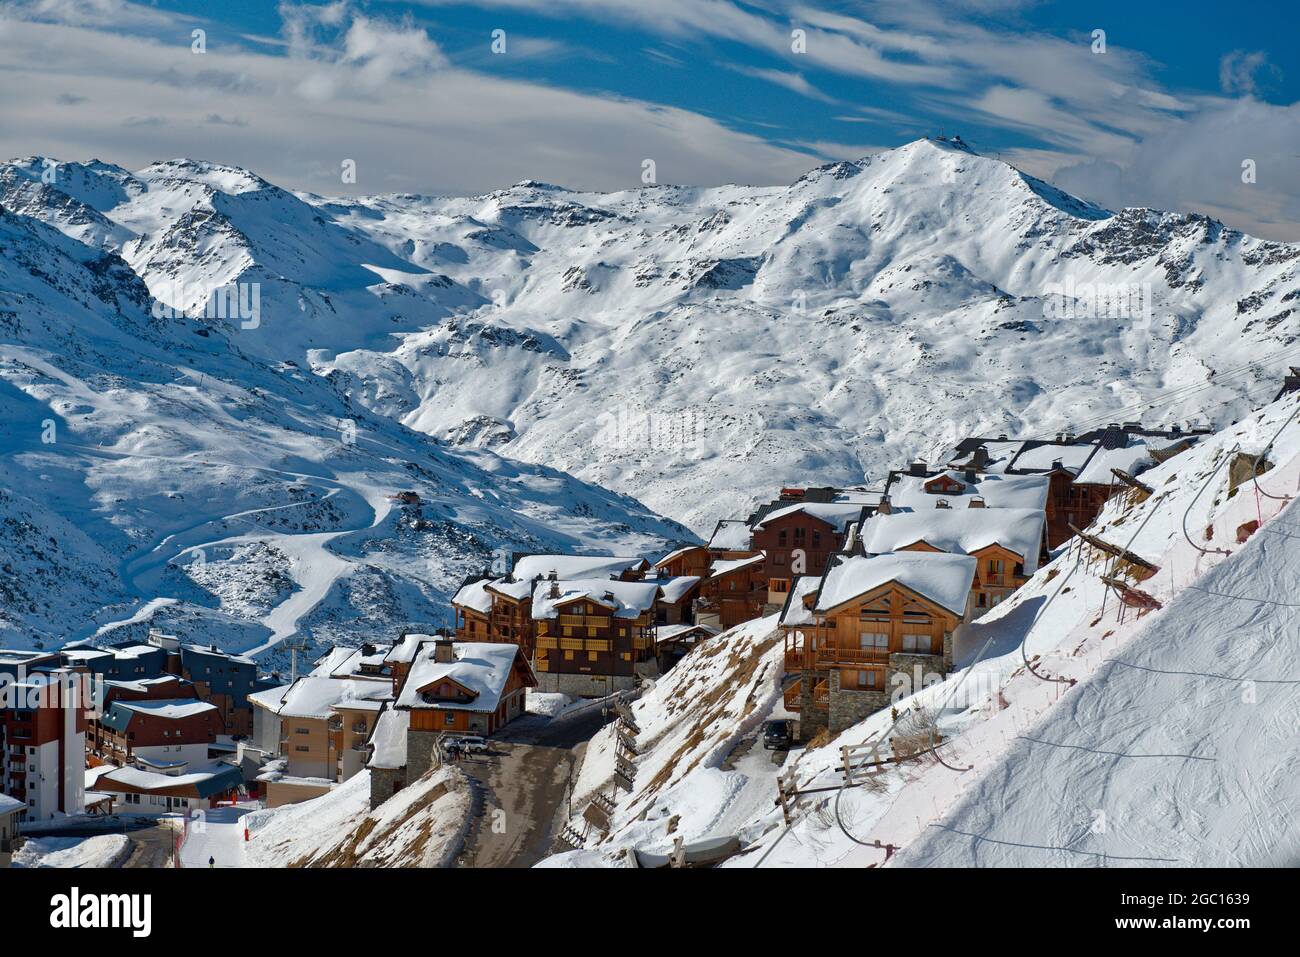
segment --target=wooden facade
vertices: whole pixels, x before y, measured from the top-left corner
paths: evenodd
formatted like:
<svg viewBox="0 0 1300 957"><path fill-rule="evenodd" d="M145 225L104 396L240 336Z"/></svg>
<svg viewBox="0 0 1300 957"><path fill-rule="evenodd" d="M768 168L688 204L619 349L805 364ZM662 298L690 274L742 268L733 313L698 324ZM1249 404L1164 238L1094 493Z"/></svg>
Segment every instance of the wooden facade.
<svg viewBox="0 0 1300 957"><path fill-rule="evenodd" d="M570 601L557 603L557 617L537 621L535 666L538 673L629 677L635 674L636 664L654 659L655 608L648 609L635 618L621 618L614 615L614 608L588 596L576 596Z"/></svg>
<svg viewBox="0 0 1300 957"><path fill-rule="evenodd" d="M696 602L696 621L703 624L713 624L724 630L762 616L768 595L768 584L763 561L746 562L742 559L738 559L742 564L706 578L701 582L699 596Z"/></svg>
<svg viewBox="0 0 1300 957"><path fill-rule="evenodd" d="M784 601L792 580L799 575L821 575L825 571L828 559L843 547L844 539L842 531L834 525L802 510L797 510L764 522L753 531L753 548L766 554L763 572L767 594L764 599L764 604L780 604Z"/></svg>
<svg viewBox="0 0 1300 957"><path fill-rule="evenodd" d="M816 612L817 590L802 596L806 615L794 615L788 606L782 620L801 622L784 628L786 672L798 672L799 678L785 690L785 708L801 714L800 736L807 741L822 727L836 733L888 705L894 692L910 693L946 676L952 666L953 633L967 618L972 599L960 613L944 607L896 581L887 582L828 610Z"/></svg>
<svg viewBox="0 0 1300 957"><path fill-rule="evenodd" d="M474 732L488 736L523 712L527 688L537 686L536 676L521 653L517 653L509 676L495 708L485 712L475 693L449 676L444 676L417 690L428 699L428 706L414 705L410 707L410 730L432 732Z"/></svg>
<svg viewBox="0 0 1300 957"><path fill-rule="evenodd" d="M711 562L715 556L710 552L707 546L699 545L679 549L666 556L653 566L654 572L662 576L672 577L689 576L704 577L708 575Z"/></svg>
<svg viewBox="0 0 1300 957"><path fill-rule="evenodd" d="M1002 602L1029 579L1025 572L1024 557L1007 548L995 544L969 553L978 560L977 570L972 586L972 614L976 616ZM925 551L938 553L944 551L924 541L900 548L899 551Z"/></svg>

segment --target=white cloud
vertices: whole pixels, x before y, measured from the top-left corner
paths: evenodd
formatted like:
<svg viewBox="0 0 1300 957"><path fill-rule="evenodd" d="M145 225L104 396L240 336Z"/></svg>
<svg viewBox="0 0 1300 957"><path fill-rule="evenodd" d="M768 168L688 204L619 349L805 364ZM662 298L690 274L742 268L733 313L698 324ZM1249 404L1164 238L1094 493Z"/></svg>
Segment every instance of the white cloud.
<svg viewBox="0 0 1300 957"><path fill-rule="evenodd" d="M530 177L598 190L639 187L642 159L654 158L661 182L707 184L730 181L768 183L792 181L820 157L770 143L689 111L630 99L590 95L453 68L390 75L377 94L362 78L373 58L370 47L359 41L352 59L319 48L320 38L303 40L306 60L226 48L191 54L187 35L173 43L100 30L13 20L10 24L13 42L0 47L0 71L30 78L22 97L6 96L0 152L10 156L42 153L70 159L97 155L136 168L163 157L186 155L250 167L274 182L323 193L404 191L481 192ZM304 66L321 71L324 95L304 97ZM357 160L356 186L341 184L339 170L343 159ZM210 122L214 114L239 124Z"/></svg>
<svg viewBox="0 0 1300 957"><path fill-rule="evenodd" d="M1268 61L1267 55L1262 51L1247 52L1240 50L1235 50L1221 57L1219 68L1219 80L1222 90L1229 95L1239 95L1254 96L1259 90L1259 76L1262 72L1269 80L1280 75L1280 71Z"/></svg>

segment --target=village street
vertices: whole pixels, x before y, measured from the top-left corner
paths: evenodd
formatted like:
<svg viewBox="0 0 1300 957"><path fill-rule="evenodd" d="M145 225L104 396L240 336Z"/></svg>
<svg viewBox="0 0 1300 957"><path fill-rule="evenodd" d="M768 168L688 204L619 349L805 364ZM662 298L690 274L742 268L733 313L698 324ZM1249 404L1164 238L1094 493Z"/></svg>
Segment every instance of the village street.
<svg viewBox="0 0 1300 957"><path fill-rule="evenodd" d="M529 867L549 853L555 837L569 813L567 803L572 775L580 762L586 743L607 719L602 713L603 701L584 702L552 718L530 713L507 726L492 739L490 754L463 760L460 766L473 778L476 794L476 817L457 865L464 867Z"/></svg>

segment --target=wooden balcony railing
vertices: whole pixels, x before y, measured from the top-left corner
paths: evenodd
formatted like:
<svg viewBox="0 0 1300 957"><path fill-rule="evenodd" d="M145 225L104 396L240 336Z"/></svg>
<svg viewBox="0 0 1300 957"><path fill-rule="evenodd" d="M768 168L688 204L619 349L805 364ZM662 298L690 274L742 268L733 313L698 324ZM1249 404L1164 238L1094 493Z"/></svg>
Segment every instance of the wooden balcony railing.
<svg viewBox="0 0 1300 957"><path fill-rule="evenodd" d="M823 645L816 650L816 659L819 664L857 664L861 663L878 664L887 664L890 653L888 649L878 648L841 648L831 645Z"/></svg>
<svg viewBox="0 0 1300 957"><path fill-rule="evenodd" d="M795 713L799 712L801 707L802 687L802 679L798 679L788 688L784 691L784 706L786 710Z"/></svg>
<svg viewBox="0 0 1300 957"><path fill-rule="evenodd" d="M804 666L804 648L796 648L794 649L787 649L784 654L784 664L786 672L793 671L802 670Z"/></svg>

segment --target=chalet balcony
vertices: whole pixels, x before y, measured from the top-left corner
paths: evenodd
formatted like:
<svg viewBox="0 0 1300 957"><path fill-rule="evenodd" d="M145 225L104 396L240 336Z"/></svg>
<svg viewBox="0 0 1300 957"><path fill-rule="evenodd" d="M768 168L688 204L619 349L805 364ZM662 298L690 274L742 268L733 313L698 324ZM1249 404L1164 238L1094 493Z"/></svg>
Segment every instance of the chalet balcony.
<svg viewBox="0 0 1300 957"><path fill-rule="evenodd" d="M814 705L820 708L829 708L829 686L828 681L824 680L814 686L812 697Z"/></svg>
<svg viewBox="0 0 1300 957"><path fill-rule="evenodd" d="M584 616L559 614L559 623L561 627L585 627L606 628L610 627L611 621L610 616Z"/></svg>
<svg viewBox="0 0 1300 957"><path fill-rule="evenodd" d="M802 679L796 679L794 683L784 691L784 706L787 711L798 713L801 707L802 689Z"/></svg>
<svg viewBox="0 0 1300 957"><path fill-rule="evenodd" d="M554 649L558 648L558 638L555 636L539 636L536 640L536 649Z"/></svg>
<svg viewBox="0 0 1300 957"><path fill-rule="evenodd" d="M877 665L888 664L890 653L889 649L879 648L839 648L835 646L821 646L816 651L816 661L818 665L853 664L872 664Z"/></svg>
<svg viewBox="0 0 1300 957"><path fill-rule="evenodd" d="M352 732L356 734L367 734L369 729L366 723L363 721L354 723L351 727Z"/></svg>
<svg viewBox="0 0 1300 957"><path fill-rule="evenodd" d="M804 648L796 648L794 649L786 649L784 655L784 667L787 672L802 670L804 666Z"/></svg>

